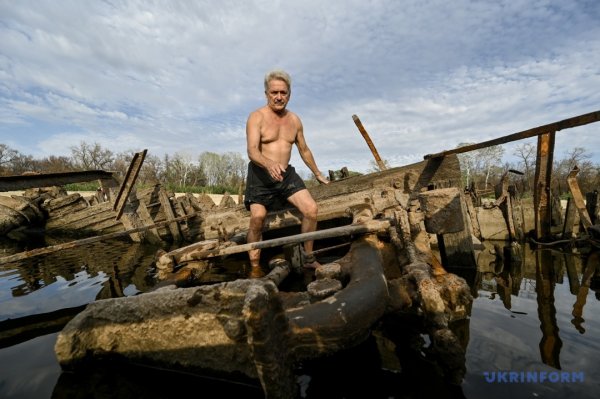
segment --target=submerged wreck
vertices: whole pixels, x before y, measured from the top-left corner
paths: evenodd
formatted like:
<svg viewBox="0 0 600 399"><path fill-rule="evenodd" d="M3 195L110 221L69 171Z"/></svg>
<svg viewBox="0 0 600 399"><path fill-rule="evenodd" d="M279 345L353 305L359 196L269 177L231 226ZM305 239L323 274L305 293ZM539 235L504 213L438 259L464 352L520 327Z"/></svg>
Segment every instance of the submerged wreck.
<svg viewBox="0 0 600 399"><path fill-rule="evenodd" d="M58 336L54 352L65 370L74 370L101 359L118 359L165 368L203 373L232 379L247 378L259 380L267 397L293 397L298 394L294 370L302 360L318 358L359 344L368 337L374 325L384 316L409 314L420 319L447 379L459 384L465 373L465 349L450 328L451 322L468 318L473 297L465 280L446 271L432 251L430 235L445 243L442 259L469 268L475 267L470 223L460 185L460 170L457 156L450 156L367 175L347 178L309 189L319 205L319 223L336 227L322 228L312 233L287 235L249 244L237 240L247 229L249 214L242 206L212 210L201 215L202 241L157 256L157 270L169 285L137 296L96 301L70 321ZM269 260L270 271L265 277L189 287L210 267L212 258L245 254L249 248L281 248L282 253ZM345 254L312 272L302 271L300 244L310 238L318 243L332 238L345 240L349 248ZM299 225L300 217L292 208L269 214L265 229L270 232ZM280 290L281 283L310 272L305 289L290 291Z"/></svg>
<svg viewBox="0 0 600 399"><path fill-rule="evenodd" d="M393 318L416 320L422 334L427 335L439 371L449 383L460 384L465 374L465 342L453 325L469 318L473 298L466 280L448 271L476 274L477 239L485 239L476 197L462 189L460 168L456 153L468 151L469 147L426 156L424 161L406 166L388 169L379 161L381 172L349 178L343 169L339 180L309 189L319 206L317 232L296 234L301 218L294 208L269 213L264 228L264 241L246 244L244 239L250 216L243 206L224 200L218 207L190 194L177 199L159 186L137 194L133 183L141 162L134 160L122 184L103 187L99 203L89 203L75 219L82 221L98 206L106 207L104 216L87 225L105 226L97 234L129 235L131 239L192 242L170 252L160 251L156 256L156 274L162 282L152 291L134 296L94 301L70 321L58 336L54 351L63 370L75 371L101 361L119 361L215 376L231 380L249 379L260 382L266 397L298 397L296 371L303 361L323 357L364 343L379 322ZM533 209L535 238L540 241L552 234L552 209L549 189L554 135L559 130L600 120L600 111L476 145L472 149L538 135L537 183ZM263 260L270 266L266 276L209 284L203 277L209 273L215 259L245 255L248 250L257 248L279 250L272 258ZM495 207L510 242L525 239L524 209L509 188L507 174L496 189ZM305 240L315 240L316 254L344 252L338 257L329 257L315 272L303 269L301 245ZM594 227L585 218L585 209L574 185L574 202L586 232ZM562 233L571 235L575 223L571 216ZM289 289L291 280L301 281L301 288Z"/></svg>

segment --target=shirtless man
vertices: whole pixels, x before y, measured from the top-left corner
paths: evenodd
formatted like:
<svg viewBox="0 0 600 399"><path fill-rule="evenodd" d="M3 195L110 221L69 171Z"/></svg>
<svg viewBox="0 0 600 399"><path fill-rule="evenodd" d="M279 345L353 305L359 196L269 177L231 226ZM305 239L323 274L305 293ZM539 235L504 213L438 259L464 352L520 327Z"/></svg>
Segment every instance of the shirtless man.
<svg viewBox="0 0 600 399"><path fill-rule="evenodd" d="M319 182L325 184L330 183L320 172L303 135L303 128L300 118L292 112L286 109L291 93L291 78L285 71L272 71L267 74L264 81L267 104L249 115L246 126L247 148L249 160L245 198L245 205L251 214L249 229L247 235L247 243L261 241L264 221L269 210L286 200L296 207L302 215L301 233L316 231L317 221L317 205L293 167L289 163L293 145L296 144L302 159L313 173ZM318 266L313 254L313 242L308 240L304 244L306 268L314 268ZM259 263L261 250L250 250L249 255L252 270L250 275L257 276L261 275Z"/></svg>

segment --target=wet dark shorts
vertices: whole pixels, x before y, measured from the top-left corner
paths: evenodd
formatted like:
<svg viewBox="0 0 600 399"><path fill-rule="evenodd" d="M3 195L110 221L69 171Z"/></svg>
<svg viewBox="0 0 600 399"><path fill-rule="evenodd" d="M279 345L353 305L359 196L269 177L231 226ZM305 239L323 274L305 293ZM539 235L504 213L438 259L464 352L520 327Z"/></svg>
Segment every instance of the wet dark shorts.
<svg viewBox="0 0 600 399"><path fill-rule="evenodd" d="M306 188L305 184L296 172L294 167L289 164L283 175L283 181L279 182L273 180L267 171L252 162L249 161L244 204L249 211L251 203L256 203L264 205L268 211L282 209L287 206L287 198L297 192Z"/></svg>

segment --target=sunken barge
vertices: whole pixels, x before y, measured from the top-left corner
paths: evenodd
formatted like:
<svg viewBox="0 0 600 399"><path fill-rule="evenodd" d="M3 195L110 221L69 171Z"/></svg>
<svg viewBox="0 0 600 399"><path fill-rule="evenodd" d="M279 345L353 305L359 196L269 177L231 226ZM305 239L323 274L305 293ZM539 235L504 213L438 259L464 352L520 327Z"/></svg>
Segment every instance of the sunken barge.
<svg viewBox="0 0 600 399"><path fill-rule="evenodd" d="M430 155L420 163L389 169L363 176L346 177L309 189L319 206L319 230L312 233L285 235L254 243L243 242L250 213L233 202L205 206L193 194L177 199L157 186L148 192L135 190L135 158L124 182L101 187L102 202L87 207L103 206L113 226L119 221L118 231L96 230L97 235L126 235L135 240L172 240L193 242L170 252L160 251L156 258L156 274L164 283L161 288L135 296L94 301L72 319L59 335L54 349L62 369L74 371L100 360L122 360L164 368L188 371L234 379L247 378L259 381L267 397L294 397L298 395L295 370L302 361L326 356L365 342L376 323L385 318L409 316L418 319L443 376L451 383L460 384L465 373L465 343L453 326L456 321L468 321L473 298L465 280L449 270L476 271L478 240L485 239L473 193L463 190L457 153L467 149ZM554 131L600 120L600 111L567 123L563 121L517 134L503 142L538 135L537 177L540 187L534 199L535 240L552 234L552 199L545 187L549 187ZM202 277L212 266L211 260L243 253L256 248L280 248L281 253L268 261L270 271L263 277L203 285ZM498 187L493 208L500 209L510 241L525 238L523 209L510 191L507 174ZM348 251L338 258L325 263L306 279L300 247L305 240L327 241L331 239L342 240ZM302 217L292 208L268 214L264 229L271 233L299 226ZM283 282L302 275L306 284L303 290L283 291ZM586 233L595 227L584 220L585 213L573 184L574 203ZM493 141L481 145L496 145Z"/></svg>

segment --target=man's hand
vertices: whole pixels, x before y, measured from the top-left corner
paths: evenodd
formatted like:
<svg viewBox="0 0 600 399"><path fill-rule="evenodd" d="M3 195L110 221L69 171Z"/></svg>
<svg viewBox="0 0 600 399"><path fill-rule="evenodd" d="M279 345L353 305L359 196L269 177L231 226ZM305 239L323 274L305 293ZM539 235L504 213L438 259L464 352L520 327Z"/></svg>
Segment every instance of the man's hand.
<svg viewBox="0 0 600 399"><path fill-rule="evenodd" d="M316 180L321 184L327 184L331 183L321 174L317 174L319 175L315 175Z"/></svg>
<svg viewBox="0 0 600 399"><path fill-rule="evenodd" d="M266 168L270 175L275 181L279 181L279 182L283 181L283 173L284 173L286 169L279 163L271 160L270 159L266 167Z"/></svg>

